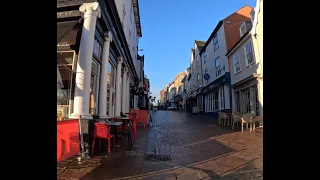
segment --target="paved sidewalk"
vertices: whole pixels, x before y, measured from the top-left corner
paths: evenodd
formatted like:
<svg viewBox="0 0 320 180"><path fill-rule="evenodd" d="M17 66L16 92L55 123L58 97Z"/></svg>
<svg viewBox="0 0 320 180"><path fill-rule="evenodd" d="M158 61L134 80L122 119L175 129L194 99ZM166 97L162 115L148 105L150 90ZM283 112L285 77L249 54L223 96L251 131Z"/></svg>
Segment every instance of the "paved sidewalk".
<svg viewBox="0 0 320 180"><path fill-rule="evenodd" d="M111 152L111 157L98 156L94 157L81 167L73 168L72 165L64 165L60 163L61 168L58 172L58 179L79 179L83 180L114 179L163 179L172 180L179 179L183 180L208 179L262 179L263 175L262 166L263 130L259 128L254 132L245 131L241 132L239 127L233 131L228 126L227 128L216 126L211 117L202 115L193 115L183 112L159 111L153 113L153 127L144 128L138 128L138 135L137 140L133 143L134 151L126 152L122 149L117 149L117 152ZM145 160L145 154L157 154L170 156L171 160L167 161L149 161Z"/></svg>

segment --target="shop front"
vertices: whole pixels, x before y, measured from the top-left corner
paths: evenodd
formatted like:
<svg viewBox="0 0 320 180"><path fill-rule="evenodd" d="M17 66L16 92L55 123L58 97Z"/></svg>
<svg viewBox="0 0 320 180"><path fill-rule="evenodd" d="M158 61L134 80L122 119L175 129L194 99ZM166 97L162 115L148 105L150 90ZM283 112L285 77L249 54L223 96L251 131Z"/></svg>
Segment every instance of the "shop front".
<svg viewBox="0 0 320 180"><path fill-rule="evenodd" d="M215 116L213 117L218 117L218 112L223 112L232 110L231 109L230 86L231 81L230 80L230 73L226 71L225 75L222 76L205 87L203 88L202 93L204 98L203 99L204 111L206 115Z"/></svg>
<svg viewBox="0 0 320 180"><path fill-rule="evenodd" d="M69 6L66 4L58 4L57 21L57 118L58 136L63 137L65 136L59 132L67 132L71 129L73 134L72 138L76 140L76 134L80 134L84 136L84 140L90 145L90 140L92 135L94 119L120 116L120 112L130 112L131 103L130 98L130 83L134 84L139 80L133 62L117 12L110 12L106 9L116 9L115 4L102 1L101 2L85 3L78 2L80 6ZM70 147L62 148L66 145L71 147L72 143L65 143L67 138L58 138L58 151L63 153L62 149L70 149ZM62 160L70 154L58 156L58 160ZM78 127L82 131L75 131ZM106 17L110 18L107 21Z"/></svg>
<svg viewBox="0 0 320 180"><path fill-rule="evenodd" d="M250 113L254 113L257 115L262 115L262 108L261 103L262 101L260 97L259 99L259 91L262 84L262 80L260 80L259 75L253 75L233 85L232 88L234 103L234 112L237 113L241 114Z"/></svg>

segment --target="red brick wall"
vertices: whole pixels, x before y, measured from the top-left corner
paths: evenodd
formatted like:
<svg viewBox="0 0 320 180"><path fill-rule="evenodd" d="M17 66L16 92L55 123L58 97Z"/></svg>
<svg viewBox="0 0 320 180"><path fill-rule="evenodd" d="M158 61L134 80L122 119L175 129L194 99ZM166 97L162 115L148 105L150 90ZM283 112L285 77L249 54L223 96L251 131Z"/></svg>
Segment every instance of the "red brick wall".
<svg viewBox="0 0 320 180"><path fill-rule="evenodd" d="M248 6L244 6L244 7L240 9L236 12L229 16L222 21L224 21L223 25L224 25L225 36L226 42L227 52L231 49L240 38L240 33L239 29L241 24L245 21L250 21L250 13L252 10L252 8ZM226 21L230 21L230 24L226 23Z"/></svg>

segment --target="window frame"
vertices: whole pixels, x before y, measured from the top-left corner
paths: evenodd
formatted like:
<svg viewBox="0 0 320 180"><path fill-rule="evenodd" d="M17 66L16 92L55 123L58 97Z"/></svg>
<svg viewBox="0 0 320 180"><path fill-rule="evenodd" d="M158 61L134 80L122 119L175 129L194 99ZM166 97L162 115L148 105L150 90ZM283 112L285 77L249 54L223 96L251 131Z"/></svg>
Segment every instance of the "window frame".
<svg viewBox="0 0 320 180"><path fill-rule="evenodd" d="M218 48L219 50L219 43L217 34L215 34L215 37L214 35L213 39L214 53Z"/></svg>
<svg viewBox="0 0 320 180"><path fill-rule="evenodd" d="M222 74L221 66L220 57L218 56L215 60L215 64L216 76L218 76ZM219 66L217 66L217 60L219 60ZM218 69L220 69L220 73L217 72L219 72Z"/></svg>
<svg viewBox="0 0 320 180"><path fill-rule="evenodd" d="M241 67L240 58L240 54L241 53L237 52L232 56L233 65L234 69L234 74L237 74L241 72ZM239 65L239 71L237 71L236 66L236 64L240 64ZM235 57L238 57L238 62L236 63L235 61Z"/></svg>
<svg viewBox="0 0 320 180"><path fill-rule="evenodd" d="M254 53L252 41L250 39L246 44L245 42L244 49L245 59L246 63L246 67L247 67L253 64L254 63L255 63ZM251 45L251 49L252 61L250 64L248 61L248 55L251 53L247 54L247 45L251 44L249 45Z"/></svg>

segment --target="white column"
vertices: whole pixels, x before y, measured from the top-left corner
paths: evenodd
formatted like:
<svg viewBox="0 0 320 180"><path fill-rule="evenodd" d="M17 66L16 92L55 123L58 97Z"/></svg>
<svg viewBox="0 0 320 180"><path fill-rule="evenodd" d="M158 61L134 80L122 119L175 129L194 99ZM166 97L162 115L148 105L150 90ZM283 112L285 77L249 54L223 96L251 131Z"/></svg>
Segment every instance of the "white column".
<svg viewBox="0 0 320 180"><path fill-rule="evenodd" d="M130 112L130 73L128 73L127 84L127 89L126 96L127 94L126 102L127 112Z"/></svg>
<svg viewBox="0 0 320 180"><path fill-rule="evenodd" d="M126 95L127 91L126 85L127 87L127 75L128 71L126 67L124 69L124 73L122 79L123 79L122 84L122 96L121 111L122 113L126 113L126 97L127 99Z"/></svg>
<svg viewBox="0 0 320 180"><path fill-rule="evenodd" d="M121 55L117 60L118 60L117 68L116 72L117 70L116 83L116 93L115 110L115 117L120 116L121 106L121 92L122 94L121 86L122 80L121 75L123 59Z"/></svg>
<svg viewBox="0 0 320 180"><path fill-rule="evenodd" d="M99 4L96 2L92 3L85 3L79 7L80 12L84 13L84 20L81 38L80 42L79 57L77 64L76 77L75 83L74 102L74 110L70 117L73 118L80 118L81 115L85 119L92 119L92 117L89 113L90 89L91 68L92 62L92 58L94 38L95 33L96 23L97 17L100 18L100 11Z"/></svg>
<svg viewBox="0 0 320 180"><path fill-rule="evenodd" d="M106 113L107 111L107 85L108 71L109 57L110 43L112 40L112 35L110 31L109 31L104 34L105 36L105 40L103 48L101 74L100 86L99 103L99 117L102 118L106 118L108 117Z"/></svg>
<svg viewBox="0 0 320 180"><path fill-rule="evenodd" d="M109 107L109 112L108 116L110 117L114 117L113 112L113 103L112 105L113 97L114 89L111 85L110 89L109 93L110 91L109 98L109 102L108 109Z"/></svg>

